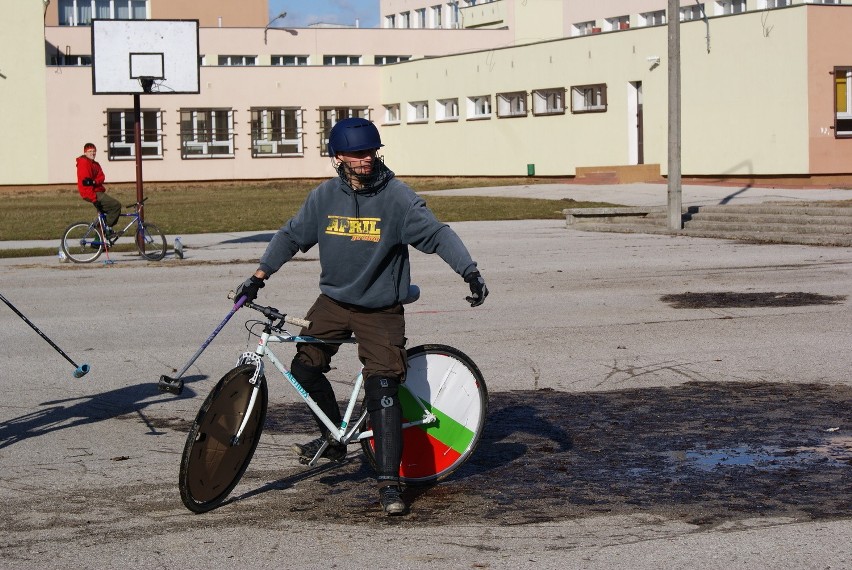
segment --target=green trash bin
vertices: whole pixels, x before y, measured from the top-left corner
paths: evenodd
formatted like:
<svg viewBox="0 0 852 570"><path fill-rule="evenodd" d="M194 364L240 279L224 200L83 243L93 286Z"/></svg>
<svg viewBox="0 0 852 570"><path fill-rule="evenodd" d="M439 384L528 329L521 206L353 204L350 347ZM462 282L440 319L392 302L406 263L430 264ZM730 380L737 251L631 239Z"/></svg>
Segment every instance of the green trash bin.
<svg viewBox="0 0 852 570"><path fill-rule="evenodd" d="M527 164L527 175L530 176L535 176L535 164Z"/></svg>

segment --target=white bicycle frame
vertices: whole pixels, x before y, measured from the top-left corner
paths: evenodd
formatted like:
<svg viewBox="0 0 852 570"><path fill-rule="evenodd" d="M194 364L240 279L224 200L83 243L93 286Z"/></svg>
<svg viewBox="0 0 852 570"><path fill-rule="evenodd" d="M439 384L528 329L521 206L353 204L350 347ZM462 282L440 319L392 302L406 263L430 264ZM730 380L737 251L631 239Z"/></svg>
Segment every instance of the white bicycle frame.
<svg viewBox="0 0 852 570"><path fill-rule="evenodd" d="M246 352L241 355L237 365L252 364L256 367L254 375L249 381L254 387L243 419L231 443L238 443L253 411L260 388L260 378L264 372L263 357L268 358L279 372L288 380L316 416L320 419L334 439L344 444L369 438L373 435L372 430L359 431L366 417L366 410L355 424L348 429L358 395L363 385L363 376L360 370L357 375L340 426L335 426L290 371L275 355L269 346L272 343L304 343L327 344L327 342L310 336L295 336L285 331L275 334L269 332L272 323L267 323L260 336L260 340L254 352ZM423 413L420 419L403 423L402 428L406 429L410 427L437 422L437 417L427 409L419 398L415 398ZM330 443L326 441L308 465L314 466ZM356 344L354 339L333 341L334 344Z"/></svg>

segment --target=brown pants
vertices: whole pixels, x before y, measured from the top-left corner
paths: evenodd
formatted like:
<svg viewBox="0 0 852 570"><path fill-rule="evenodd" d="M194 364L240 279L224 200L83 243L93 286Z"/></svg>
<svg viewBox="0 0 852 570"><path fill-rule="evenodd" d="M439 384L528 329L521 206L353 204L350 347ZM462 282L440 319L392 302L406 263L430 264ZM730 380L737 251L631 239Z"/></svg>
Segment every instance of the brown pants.
<svg viewBox="0 0 852 570"><path fill-rule="evenodd" d="M106 223L109 227L113 227L117 222L122 210L122 204L116 199L103 192L99 192L96 194L98 199L94 204L98 211L106 214Z"/></svg>
<svg viewBox="0 0 852 570"><path fill-rule="evenodd" d="M312 322L311 330L303 330L302 334L326 340L342 340L350 338L353 334L358 343L358 354L363 367L363 377L380 376L404 380L407 366L404 310L402 304L380 309L369 309L337 302L321 294L305 317ZM340 345L330 344L326 345L299 343L296 357L302 364L328 371L332 357L337 353Z"/></svg>

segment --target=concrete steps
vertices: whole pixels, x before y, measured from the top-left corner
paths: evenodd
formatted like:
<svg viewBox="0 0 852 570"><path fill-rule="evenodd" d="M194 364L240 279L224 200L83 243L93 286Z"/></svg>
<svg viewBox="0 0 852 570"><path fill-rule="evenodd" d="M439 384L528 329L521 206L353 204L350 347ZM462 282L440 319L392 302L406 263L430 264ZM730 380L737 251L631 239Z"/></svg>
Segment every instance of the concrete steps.
<svg viewBox="0 0 852 570"><path fill-rule="evenodd" d="M697 206L683 209L683 228L676 232L667 227L667 211L665 207L572 209L564 210L568 226L577 230L634 233L665 234L740 240L755 242L840 246L852 247L852 202L839 202L793 203L778 202L758 204Z"/></svg>

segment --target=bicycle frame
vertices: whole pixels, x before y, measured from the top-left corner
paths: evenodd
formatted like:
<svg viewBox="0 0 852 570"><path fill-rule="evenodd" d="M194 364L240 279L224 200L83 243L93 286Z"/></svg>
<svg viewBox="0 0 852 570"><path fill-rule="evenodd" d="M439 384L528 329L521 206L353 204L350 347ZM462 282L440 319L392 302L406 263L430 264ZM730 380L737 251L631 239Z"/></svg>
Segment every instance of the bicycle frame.
<svg viewBox="0 0 852 570"><path fill-rule="evenodd" d="M253 411L259 390L259 382L264 370L263 357L267 357L274 366L287 380L309 407L314 414L320 419L334 439L344 444L369 438L373 435L372 430L361 430L367 415L366 409L354 424L349 428L357 397L363 385L363 376L360 370L357 375L340 426L335 426L302 386L287 367L278 359L269 347L270 343L320 343L325 344L329 342L309 336L295 336L282 329L273 334L271 321L266 323L255 351L243 353L239 359L238 366L244 364L254 364L256 368L254 375L249 381L254 387L241 424L232 440L232 446L238 443ZM420 419L403 423L402 428L406 429L410 427L437 422L437 417L422 404L419 399L417 401L423 413ZM308 465L315 465L328 443L326 441L323 447ZM354 339L333 341L334 344L356 344Z"/></svg>
<svg viewBox="0 0 852 570"><path fill-rule="evenodd" d="M129 213L121 213L119 217L130 217L131 219L123 229L115 233L115 238L112 240L107 239L104 241L99 240L91 242L97 246L103 245L106 247L110 247L118 238L123 236L131 226L135 223L137 224L137 233L138 231L140 216L139 211ZM99 213L96 221L92 223L93 227L96 223L100 229L99 235L104 237L106 231L105 214Z"/></svg>

